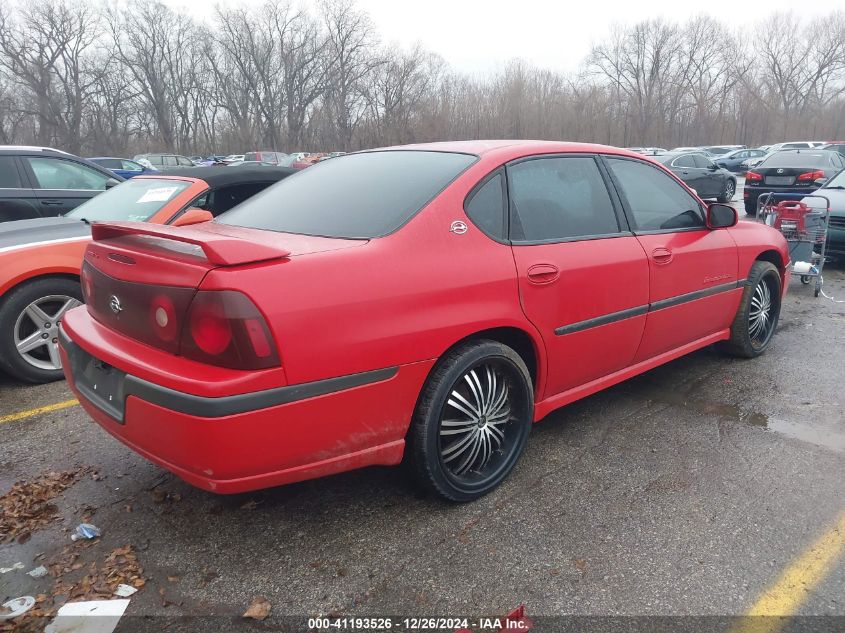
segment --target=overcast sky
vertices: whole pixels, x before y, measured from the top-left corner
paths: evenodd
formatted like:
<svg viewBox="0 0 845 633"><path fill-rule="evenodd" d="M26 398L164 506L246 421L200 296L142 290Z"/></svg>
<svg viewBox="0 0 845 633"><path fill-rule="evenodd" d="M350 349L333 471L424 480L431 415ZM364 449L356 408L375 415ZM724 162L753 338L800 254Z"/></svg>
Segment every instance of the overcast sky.
<svg viewBox="0 0 845 633"><path fill-rule="evenodd" d="M793 10L799 5L793 0L701 0L690 2L672 0L359 0L358 5L369 13L383 41L406 46L418 42L442 56L454 69L472 73L495 70L504 62L517 57L541 67L566 71L575 69L589 52L592 45L605 37L614 22L628 23L659 16L681 22L696 14L705 13L718 17L739 30L771 12ZM195 15L206 19L212 17L215 0L164 0L173 8L185 8ZM803 17L829 13L837 3L819 2L801 2L800 9ZM221 4L259 5L262 0L222 0ZM304 0L302 6L313 6L313 2Z"/></svg>

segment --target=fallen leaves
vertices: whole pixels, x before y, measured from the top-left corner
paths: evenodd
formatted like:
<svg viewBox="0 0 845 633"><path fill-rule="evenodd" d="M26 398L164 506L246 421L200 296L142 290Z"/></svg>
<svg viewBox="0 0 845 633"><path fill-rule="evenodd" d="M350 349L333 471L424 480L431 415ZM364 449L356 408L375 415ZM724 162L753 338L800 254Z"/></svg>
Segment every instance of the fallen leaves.
<svg viewBox="0 0 845 633"><path fill-rule="evenodd" d="M86 573L74 582L62 578L65 574L82 569L86 566L76 561L79 554L71 551L64 560L49 567L51 575L57 579L54 595L67 595L67 601L106 599L110 598L120 584L125 584L137 589L143 588L147 581L143 576L143 570L138 562L136 554L131 544L111 551L102 563L92 562L87 567Z"/></svg>
<svg viewBox="0 0 845 633"><path fill-rule="evenodd" d="M15 540L19 543L26 543L34 532L56 519L58 510L50 501L72 485L89 470L86 466L69 471L45 473L30 481L21 481L14 484L9 492L0 497L0 542Z"/></svg>
<svg viewBox="0 0 845 633"><path fill-rule="evenodd" d="M269 616L272 606L268 600L261 596L256 596L242 617L246 618L250 618L261 621L265 619Z"/></svg>

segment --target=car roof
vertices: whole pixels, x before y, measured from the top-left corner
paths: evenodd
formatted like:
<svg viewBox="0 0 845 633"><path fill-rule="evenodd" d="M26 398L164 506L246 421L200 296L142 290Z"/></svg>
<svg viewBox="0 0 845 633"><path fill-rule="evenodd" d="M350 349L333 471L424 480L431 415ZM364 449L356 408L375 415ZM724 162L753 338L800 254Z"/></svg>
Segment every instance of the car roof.
<svg viewBox="0 0 845 633"><path fill-rule="evenodd" d="M194 168L187 168L163 170L135 177L149 179L149 178L174 177L202 180L212 187L217 187L238 184L246 184L256 182L278 181L297 172L297 170L281 167L242 167L237 169L228 167L198 167Z"/></svg>
<svg viewBox="0 0 845 633"><path fill-rule="evenodd" d="M35 154L54 153L58 155L75 157L74 155L64 151L49 147L16 145L0 145L0 152L5 153L24 154L28 155Z"/></svg>
<svg viewBox="0 0 845 633"><path fill-rule="evenodd" d="M402 150L417 151L429 151L463 153L481 156L495 156L504 160L510 160L524 156L536 154L569 153L598 153L615 154L639 159L643 159L642 155L623 148L597 144L564 141L524 140L511 140L481 140L451 141L392 146L367 150L361 153L380 151L398 151Z"/></svg>

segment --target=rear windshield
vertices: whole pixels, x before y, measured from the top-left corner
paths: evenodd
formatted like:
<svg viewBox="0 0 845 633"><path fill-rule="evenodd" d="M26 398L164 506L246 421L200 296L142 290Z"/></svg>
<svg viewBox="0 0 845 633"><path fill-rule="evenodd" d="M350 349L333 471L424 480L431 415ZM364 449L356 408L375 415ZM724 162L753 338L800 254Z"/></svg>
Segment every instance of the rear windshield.
<svg viewBox="0 0 845 633"><path fill-rule="evenodd" d="M807 151L795 151L777 152L764 161L759 167L821 167L831 165L830 155L826 152L814 152L809 150Z"/></svg>
<svg viewBox="0 0 845 633"><path fill-rule="evenodd" d="M343 238L375 238L391 233L407 221L476 160L476 156L456 153L400 150L354 154L323 161L267 189L215 220L222 223L252 228L309 235Z"/></svg>
<svg viewBox="0 0 845 633"><path fill-rule="evenodd" d="M93 221L146 221L160 210L173 198L188 187L191 183L186 181L154 178L146 179L135 178L124 182L94 197L70 211L65 216Z"/></svg>

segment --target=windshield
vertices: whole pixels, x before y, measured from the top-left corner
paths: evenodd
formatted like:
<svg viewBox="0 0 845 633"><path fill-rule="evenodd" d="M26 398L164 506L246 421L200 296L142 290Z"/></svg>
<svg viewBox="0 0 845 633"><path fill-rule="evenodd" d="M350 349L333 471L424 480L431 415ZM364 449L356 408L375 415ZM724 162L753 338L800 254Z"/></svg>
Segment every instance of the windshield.
<svg viewBox="0 0 845 633"><path fill-rule="evenodd" d="M164 207L166 203L192 183L185 181L157 178L128 180L94 197L67 213L66 217L96 221L146 221Z"/></svg>
<svg viewBox="0 0 845 633"><path fill-rule="evenodd" d="M476 160L477 156L444 152L400 150L354 154L323 161L296 174L267 189L216 220L221 223L259 229L310 235L343 238L370 238L383 236L397 229L414 215L445 187Z"/></svg>
<svg viewBox="0 0 845 633"><path fill-rule="evenodd" d="M802 167L823 167L831 165L830 157L827 152L800 151L786 151L774 153L757 167Z"/></svg>

